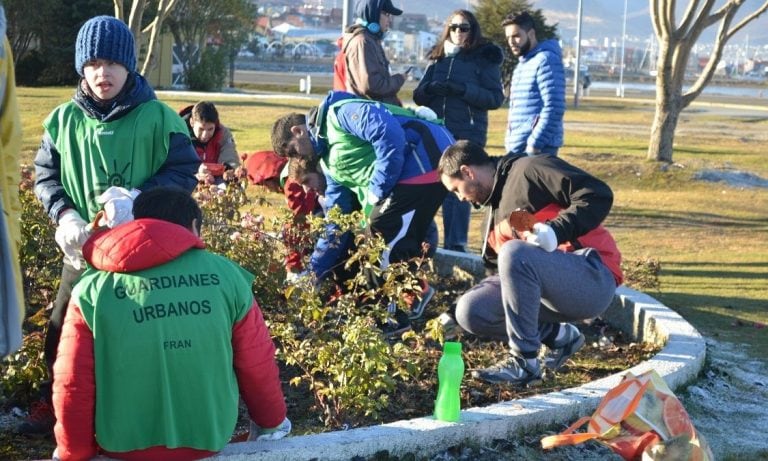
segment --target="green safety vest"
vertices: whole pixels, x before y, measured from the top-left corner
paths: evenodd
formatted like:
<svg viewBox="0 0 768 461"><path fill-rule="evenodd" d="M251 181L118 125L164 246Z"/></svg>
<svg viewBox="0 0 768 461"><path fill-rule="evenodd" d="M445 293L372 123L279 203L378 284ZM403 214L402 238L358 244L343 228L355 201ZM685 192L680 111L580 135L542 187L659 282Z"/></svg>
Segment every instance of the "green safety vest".
<svg viewBox="0 0 768 461"><path fill-rule="evenodd" d="M62 104L51 113L43 124L61 157L61 179L64 189L73 202L79 214L86 220L92 220L101 207L95 199L113 185L129 189L137 188L154 175L166 161L172 132L188 135L188 130L183 120L165 104L157 100L150 100L135 107L119 119L105 122L89 117L73 102Z"/></svg>
<svg viewBox="0 0 768 461"><path fill-rule="evenodd" d="M217 452L229 441L238 417L239 388L233 367L232 326L247 314L253 303L251 288L254 276L226 258L200 249L191 249L170 262L134 273L117 273L88 269L74 288L73 296L93 334L96 384L95 427L97 444L109 451L120 452L142 449L154 446L188 447Z"/></svg>

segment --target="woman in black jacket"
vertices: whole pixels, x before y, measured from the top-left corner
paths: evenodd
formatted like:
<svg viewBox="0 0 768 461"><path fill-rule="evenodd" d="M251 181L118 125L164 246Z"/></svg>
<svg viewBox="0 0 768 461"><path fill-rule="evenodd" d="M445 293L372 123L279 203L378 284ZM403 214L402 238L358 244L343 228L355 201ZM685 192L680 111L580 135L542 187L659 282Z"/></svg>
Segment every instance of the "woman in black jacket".
<svg viewBox="0 0 768 461"><path fill-rule="evenodd" d="M470 11L459 9L450 14L440 39L429 55L431 62L414 93L413 98L416 104L430 107L440 117L457 140L462 139L471 141L482 146L487 143L488 111L499 108L504 99L501 78L502 50L483 36L478 21ZM448 195L443 204L444 248L459 251L466 251L470 206L468 202L459 202L453 193Z"/></svg>

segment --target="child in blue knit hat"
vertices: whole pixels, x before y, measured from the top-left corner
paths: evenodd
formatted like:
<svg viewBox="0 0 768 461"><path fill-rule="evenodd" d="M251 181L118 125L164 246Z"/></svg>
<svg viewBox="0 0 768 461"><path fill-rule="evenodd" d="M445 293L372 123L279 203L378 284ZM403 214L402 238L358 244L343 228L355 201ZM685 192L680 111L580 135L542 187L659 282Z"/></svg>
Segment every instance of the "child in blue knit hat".
<svg viewBox="0 0 768 461"><path fill-rule="evenodd" d="M76 40L74 67L81 78L72 99L56 108L45 120L43 139L34 161L36 173L35 192L56 227L55 239L64 254L60 287L54 302L46 334L44 350L50 380L72 287L85 269L81 249L95 226L114 227L132 218L132 201L140 192L162 185L174 185L192 193L197 184L195 176L200 162L192 146L185 123L174 110L158 100L149 84L136 70L136 48L133 35L125 23L111 16L96 16L82 25ZM50 433L55 421L51 405L51 383L41 384L42 400L34 405L30 415L16 430L21 433Z"/></svg>

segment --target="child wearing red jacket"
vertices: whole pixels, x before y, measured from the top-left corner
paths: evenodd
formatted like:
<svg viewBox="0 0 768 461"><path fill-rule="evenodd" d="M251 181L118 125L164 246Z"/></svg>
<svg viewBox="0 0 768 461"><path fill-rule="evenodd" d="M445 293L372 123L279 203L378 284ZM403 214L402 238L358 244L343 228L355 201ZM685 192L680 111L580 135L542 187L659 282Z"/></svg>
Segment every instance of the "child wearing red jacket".
<svg viewBox="0 0 768 461"><path fill-rule="evenodd" d="M89 267L74 288L65 321L54 369L53 403L57 417L55 459L89 459L101 454L113 459L140 460L185 460L209 457L223 448L229 441L238 419L238 403L241 396L257 433L250 437L278 438L291 431L274 354L275 348L251 288L253 276L227 258L208 252L199 237L202 212L187 192L173 187L159 187L142 194L135 200L133 212L136 219L95 235L84 244L83 253Z"/></svg>
<svg viewBox="0 0 768 461"><path fill-rule="evenodd" d="M198 179L205 181L206 175L210 175L219 180L226 170L235 170L240 164L240 159L237 153L236 146L232 133L228 128L220 123L218 111L212 102L202 101L194 105L185 107L179 113L187 123L192 143L202 163L198 172Z"/></svg>

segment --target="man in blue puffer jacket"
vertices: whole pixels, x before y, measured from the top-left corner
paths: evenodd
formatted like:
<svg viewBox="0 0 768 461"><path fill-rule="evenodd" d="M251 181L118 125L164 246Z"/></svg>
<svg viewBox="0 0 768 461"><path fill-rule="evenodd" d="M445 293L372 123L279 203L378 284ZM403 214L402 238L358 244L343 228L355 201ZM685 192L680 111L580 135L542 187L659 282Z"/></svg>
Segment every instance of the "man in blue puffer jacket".
<svg viewBox="0 0 768 461"><path fill-rule="evenodd" d="M505 147L508 154L546 154L557 155L558 149L563 143L563 117L565 110L565 80L561 48L556 40L537 41L533 18L527 11L507 16L502 23L507 41L513 54L519 58L519 62L514 72L511 83L507 133L505 139Z"/></svg>

